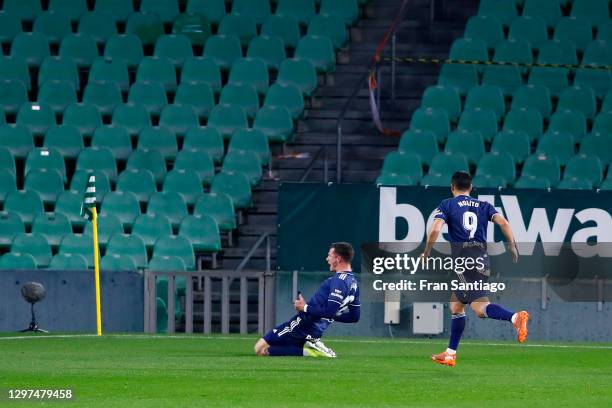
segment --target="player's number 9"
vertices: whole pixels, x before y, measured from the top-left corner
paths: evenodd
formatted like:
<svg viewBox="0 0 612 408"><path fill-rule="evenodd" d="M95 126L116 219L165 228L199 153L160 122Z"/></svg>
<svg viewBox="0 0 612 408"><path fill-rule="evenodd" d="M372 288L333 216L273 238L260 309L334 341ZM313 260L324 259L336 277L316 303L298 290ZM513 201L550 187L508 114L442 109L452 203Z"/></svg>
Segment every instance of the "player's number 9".
<svg viewBox="0 0 612 408"><path fill-rule="evenodd" d="M463 215L463 225L466 230L469 231L469 239L474 238L475 233L477 229L477 216L474 212L466 211Z"/></svg>

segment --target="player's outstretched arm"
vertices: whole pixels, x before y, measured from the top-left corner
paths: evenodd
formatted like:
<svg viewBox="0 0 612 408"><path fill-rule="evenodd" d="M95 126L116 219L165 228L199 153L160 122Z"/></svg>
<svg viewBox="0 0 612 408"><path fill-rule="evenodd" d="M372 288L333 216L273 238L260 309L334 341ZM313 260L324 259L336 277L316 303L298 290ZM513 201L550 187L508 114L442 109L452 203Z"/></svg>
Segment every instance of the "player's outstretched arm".
<svg viewBox="0 0 612 408"><path fill-rule="evenodd" d="M348 306L348 313L345 313L335 317L334 319L336 322L345 323L355 323L359 321L360 317L360 307L361 306L352 304Z"/></svg>
<svg viewBox="0 0 612 408"><path fill-rule="evenodd" d="M429 257L431 250L436 242L441 231L445 221L440 218L435 218L431 226L429 231L425 248L423 254L424 257Z"/></svg>
<svg viewBox="0 0 612 408"><path fill-rule="evenodd" d="M499 226L507 241L509 249L512 255L513 261L515 264L518 260L519 256L517 246L513 234L512 229L509 223L503 215L496 213L493 217L492 221Z"/></svg>

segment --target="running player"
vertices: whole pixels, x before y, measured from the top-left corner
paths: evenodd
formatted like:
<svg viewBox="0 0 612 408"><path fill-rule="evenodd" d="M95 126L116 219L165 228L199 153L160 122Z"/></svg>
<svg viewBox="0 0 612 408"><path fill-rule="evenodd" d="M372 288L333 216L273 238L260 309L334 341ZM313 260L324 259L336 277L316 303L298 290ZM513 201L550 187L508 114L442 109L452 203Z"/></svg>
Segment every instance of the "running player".
<svg viewBox="0 0 612 408"><path fill-rule="evenodd" d="M465 172L457 172L452 176L451 191L454 197L442 201L435 212L434 221L429 232L423 256L427 259L445 222L448 226L448 233L450 237L452 257L483 257L485 267L481 269L472 268L458 275L460 282L471 283L486 280L490 274L489 261L486 251L487 233L487 225L489 221L499 225L508 243L508 247L516 264L518 260L518 252L511 228L507 220L490 203L477 200L469 196L472 189L471 176ZM528 334L527 325L529 316L527 311L513 312L489 301L487 291L473 291L453 291L450 301L450 310L452 315L450 341L446 351L431 356L433 361L442 365L455 366L457 349L466 324L465 305L469 304L479 318L489 318L511 322L516 330L518 343L524 343Z"/></svg>
<svg viewBox="0 0 612 408"><path fill-rule="evenodd" d="M300 293L293 306L298 313L289 320L273 329L262 338L258 340L254 347L255 353L260 356L291 356L336 357L334 351L326 346L320 339L327 327L334 321L345 323L356 323L360 317L360 307L358 282L352 272L351 263L354 255L354 251L350 243L340 242L331 245L326 259L330 270L335 273L323 282L315 294L307 303Z"/></svg>

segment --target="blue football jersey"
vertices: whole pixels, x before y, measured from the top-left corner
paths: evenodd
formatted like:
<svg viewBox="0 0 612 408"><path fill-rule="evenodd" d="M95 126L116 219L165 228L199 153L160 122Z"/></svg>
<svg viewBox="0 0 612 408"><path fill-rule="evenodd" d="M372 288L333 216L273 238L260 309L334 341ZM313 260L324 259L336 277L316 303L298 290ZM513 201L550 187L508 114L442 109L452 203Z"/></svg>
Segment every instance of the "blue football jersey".
<svg viewBox="0 0 612 408"><path fill-rule="evenodd" d="M435 217L444 220L447 225L451 243L479 242L486 243L487 239L487 223L492 220L494 215L498 213L496 209L490 203L478 200L467 195L459 195L442 201L435 212Z"/></svg>

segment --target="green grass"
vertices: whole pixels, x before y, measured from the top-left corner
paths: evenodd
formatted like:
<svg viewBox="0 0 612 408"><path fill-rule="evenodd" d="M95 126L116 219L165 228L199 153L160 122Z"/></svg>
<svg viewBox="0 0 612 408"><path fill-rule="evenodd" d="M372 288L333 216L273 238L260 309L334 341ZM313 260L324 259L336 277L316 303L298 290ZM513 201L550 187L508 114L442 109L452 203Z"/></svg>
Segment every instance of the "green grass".
<svg viewBox="0 0 612 408"><path fill-rule="evenodd" d="M0 405L7 406L7 388L73 388L75 396L74 402L47 402L50 406L157 407L222 407L252 406L267 407L473 407L607 407L612 406L612 371L610 367L612 345L528 346L464 342L456 368L438 366L429 361L429 354L443 350L446 344L440 340L430 341L347 339L326 339L326 344L334 348L339 357L335 360L306 358L258 358L251 353L255 337L151 336L134 336L106 335L102 337L59 337L16 339L0 338L0 389ZM19 402L11 405L21 407L42 405Z"/></svg>

